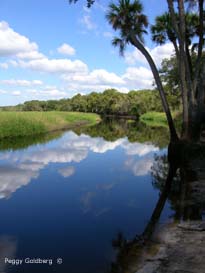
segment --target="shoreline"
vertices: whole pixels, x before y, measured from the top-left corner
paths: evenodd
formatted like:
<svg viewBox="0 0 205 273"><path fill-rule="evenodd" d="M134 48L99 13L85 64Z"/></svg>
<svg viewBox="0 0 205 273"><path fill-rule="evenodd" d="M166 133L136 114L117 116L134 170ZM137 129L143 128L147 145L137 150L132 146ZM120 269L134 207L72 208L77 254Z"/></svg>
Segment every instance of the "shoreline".
<svg viewBox="0 0 205 273"><path fill-rule="evenodd" d="M0 141L7 139L14 139L18 137L24 137L40 135L50 133L54 133L54 132L67 130L81 126L91 126L97 124L101 119L99 115L90 113L70 112L58 112L53 111L51 112L0 112Z"/></svg>

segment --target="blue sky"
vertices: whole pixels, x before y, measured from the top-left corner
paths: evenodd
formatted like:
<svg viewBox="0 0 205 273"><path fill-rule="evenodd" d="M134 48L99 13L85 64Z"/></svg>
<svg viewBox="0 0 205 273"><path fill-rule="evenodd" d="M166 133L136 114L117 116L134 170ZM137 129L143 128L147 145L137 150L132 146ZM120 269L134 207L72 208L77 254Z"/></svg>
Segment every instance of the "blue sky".
<svg viewBox="0 0 205 273"><path fill-rule="evenodd" d="M93 91L101 92L107 88L113 87L123 92L127 92L132 89L152 88L152 75L146 62L143 57L136 49L129 47L126 52L124 58L120 57L117 49L112 47L111 41L114 34L111 28L105 20L105 14L109 1L97 1L91 9L86 9L86 1L81 0L75 5L69 5L67 0L0 0L0 94L1 100L0 105L12 105L33 99L43 100L48 99L57 99L71 97L78 93L86 94ZM162 13L167 9L165 0L143 0L144 10L148 16L150 23L153 23L155 16ZM169 57L172 52L172 47L169 43L161 47L154 45L147 36L146 46L159 66L163 57Z"/></svg>

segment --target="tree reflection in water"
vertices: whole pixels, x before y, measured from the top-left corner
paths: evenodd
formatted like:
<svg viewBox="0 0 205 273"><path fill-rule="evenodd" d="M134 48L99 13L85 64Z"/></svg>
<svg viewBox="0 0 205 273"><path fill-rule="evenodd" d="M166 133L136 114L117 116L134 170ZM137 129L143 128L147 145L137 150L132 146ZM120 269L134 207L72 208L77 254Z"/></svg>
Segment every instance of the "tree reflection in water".
<svg viewBox="0 0 205 273"><path fill-rule="evenodd" d="M153 235L167 199L175 212L174 216L174 220L182 221L193 220L202 220L204 215L205 209L205 146L198 144L190 146L186 143L179 143L177 144L169 144L168 157L165 155L155 156L155 162L152 168L153 186L160 190L160 196L147 225L141 235L136 235L134 239L128 241L122 234L118 234L116 239L112 243L113 247L117 252L116 261L111 264L110 273L133 273L137 271L139 263L146 257L146 253L157 253L157 244L153 244Z"/></svg>

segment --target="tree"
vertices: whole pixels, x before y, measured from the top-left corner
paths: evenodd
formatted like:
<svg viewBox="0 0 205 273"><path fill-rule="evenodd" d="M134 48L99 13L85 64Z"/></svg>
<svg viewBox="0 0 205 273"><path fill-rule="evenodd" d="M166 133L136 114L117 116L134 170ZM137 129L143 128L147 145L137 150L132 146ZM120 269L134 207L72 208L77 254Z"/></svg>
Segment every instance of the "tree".
<svg viewBox="0 0 205 273"><path fill-rule="evenodd" d="M182 95L183 107L183 138L190 140L198 140L200 135L200 131L203 120L203 114L205 106L204 104L205 88L205 84L201 81L205 76L205 64L203 56L204 30L204 24L205 14L203 6L205 1L201 0L195 1L190 1L177 0L178 13L176 12L176 8L172 0L167 0L173 30L176 36L177 44L175 48L178 64L180 83L180 87ZM185 2L192 3L192 7L193 6L197 7L199 15L198 20L194 28L189 28L189 19L187 19L185 8L189 8ZM193 37L198 40L196 47L196 51L197 57L194 66L190 59L189 47ZM191 32L192 30L196 31Z"/></svg>
<svg viewBox="0 0 205 273"><path fill-rule="evenodd" d="M155 33L153 38L157 43L164 43L167 39L173 43L175 49L180 83L179 82L183 105L183 124L182 137L187 140L194 141L198 141L200 136L200 131L205 121L205 59L203 56L203 47L205 39L205 21L204 0L167 0L168 8L168 12L162 16L157 18L156 25L153 29ZM172 138L176 138L176 134L164 91L159 76L156 66L143 44L143 35L146 31L148 24L146 16L142 12L142 6L140 1L123 0L119 0L117 5L112 3L109 7L110 11L107 17L114 29L120 31L120 38L115 39L112 44L119 46L121 54L124 51L126 44L130 43L141 51L149 63L152 70L167 118ZM191 60L191 49L194 49L197 57L194 64ZM198 15L189 13L193 7L198 10ZM96 2L87 0L89 6ZM76 2L77 0L70 0L70 2Z"/></svg>
<svg viewBox="0 0 205 273"><path fill-rule="evenodd" d="M169 7L170 13L165 13L161 16L157 16L155 20L155 25L151 26L152 35L152 39L158 44L164 44L167 40L171 41L174 47L176 56L177 58L171 60L176 62L175 69L171 71L175 73L171 75L174 76L173 80L178 78L180 80L178 82L180 91L182 96L183 108L183 136L186 138L193 138L193 132L191 124L191 119L196 125L196 120L194 121L192 117L193 113L193 105L197 106L194 100L193 90L194 86L194 71L197 71L198 67L197 66L196 58L192 58L193 53L191 51L193 48L192 43L193 45L193 39L197 37L199 33L200 18L198 14L184 11L184 1L178 1L178 7L180 12L178 14L175 12L173 3L169 3ZM180 13L184 20L179 16Z"/></svg>
<svg viewBox="0 0 205 273"><path fill-rule="evenodd" d="M143 34L147 33L148 22L147 18L143 13L143 8L141 3L137 0L132 1L128 0L119 0L117 5L112 2L109 6L109 10L107 16L106 16L108 21L112 26L114 30L118 30L120 34L119 39L118 37L113 39L113 45L119 47L121 55L123 53L127 44L131 44L139 50L145 57L149 64L156 82L157 87L159 91L162 102L163 108L166 114L169 127L171 140L174 141L178 139L169 107L160 77L156 66L151 56L144 46L143 41Z"/></svg>

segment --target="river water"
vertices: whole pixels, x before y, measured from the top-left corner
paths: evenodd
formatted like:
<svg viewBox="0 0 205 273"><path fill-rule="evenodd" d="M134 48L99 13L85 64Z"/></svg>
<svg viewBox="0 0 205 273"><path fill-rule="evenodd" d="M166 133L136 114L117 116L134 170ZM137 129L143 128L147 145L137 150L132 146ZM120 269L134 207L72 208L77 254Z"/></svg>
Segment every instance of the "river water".
<svg viewBox="0 0 205 273"><path fill-rule="evenodd" d="M115 261L116 250L112 247L112 242L120 233L128 239L142 233L149 220L159 196L159 190L154 182L156 178L156 160L166 157L168 136L165 128L149 128L144 125L126 121L107 121L90 128L78 128L73 131L61 132L45 136L4 141L0 143L0 213L1 217L0 232L0 272L43 273L51 272L68 273L104 273L109 272L111 262ZM167 202L160 219L161 222L167 220L173 212ZM14 264L18 259L23 261L21 265ZM41 264L43 259L45 264Z"/></svg>

